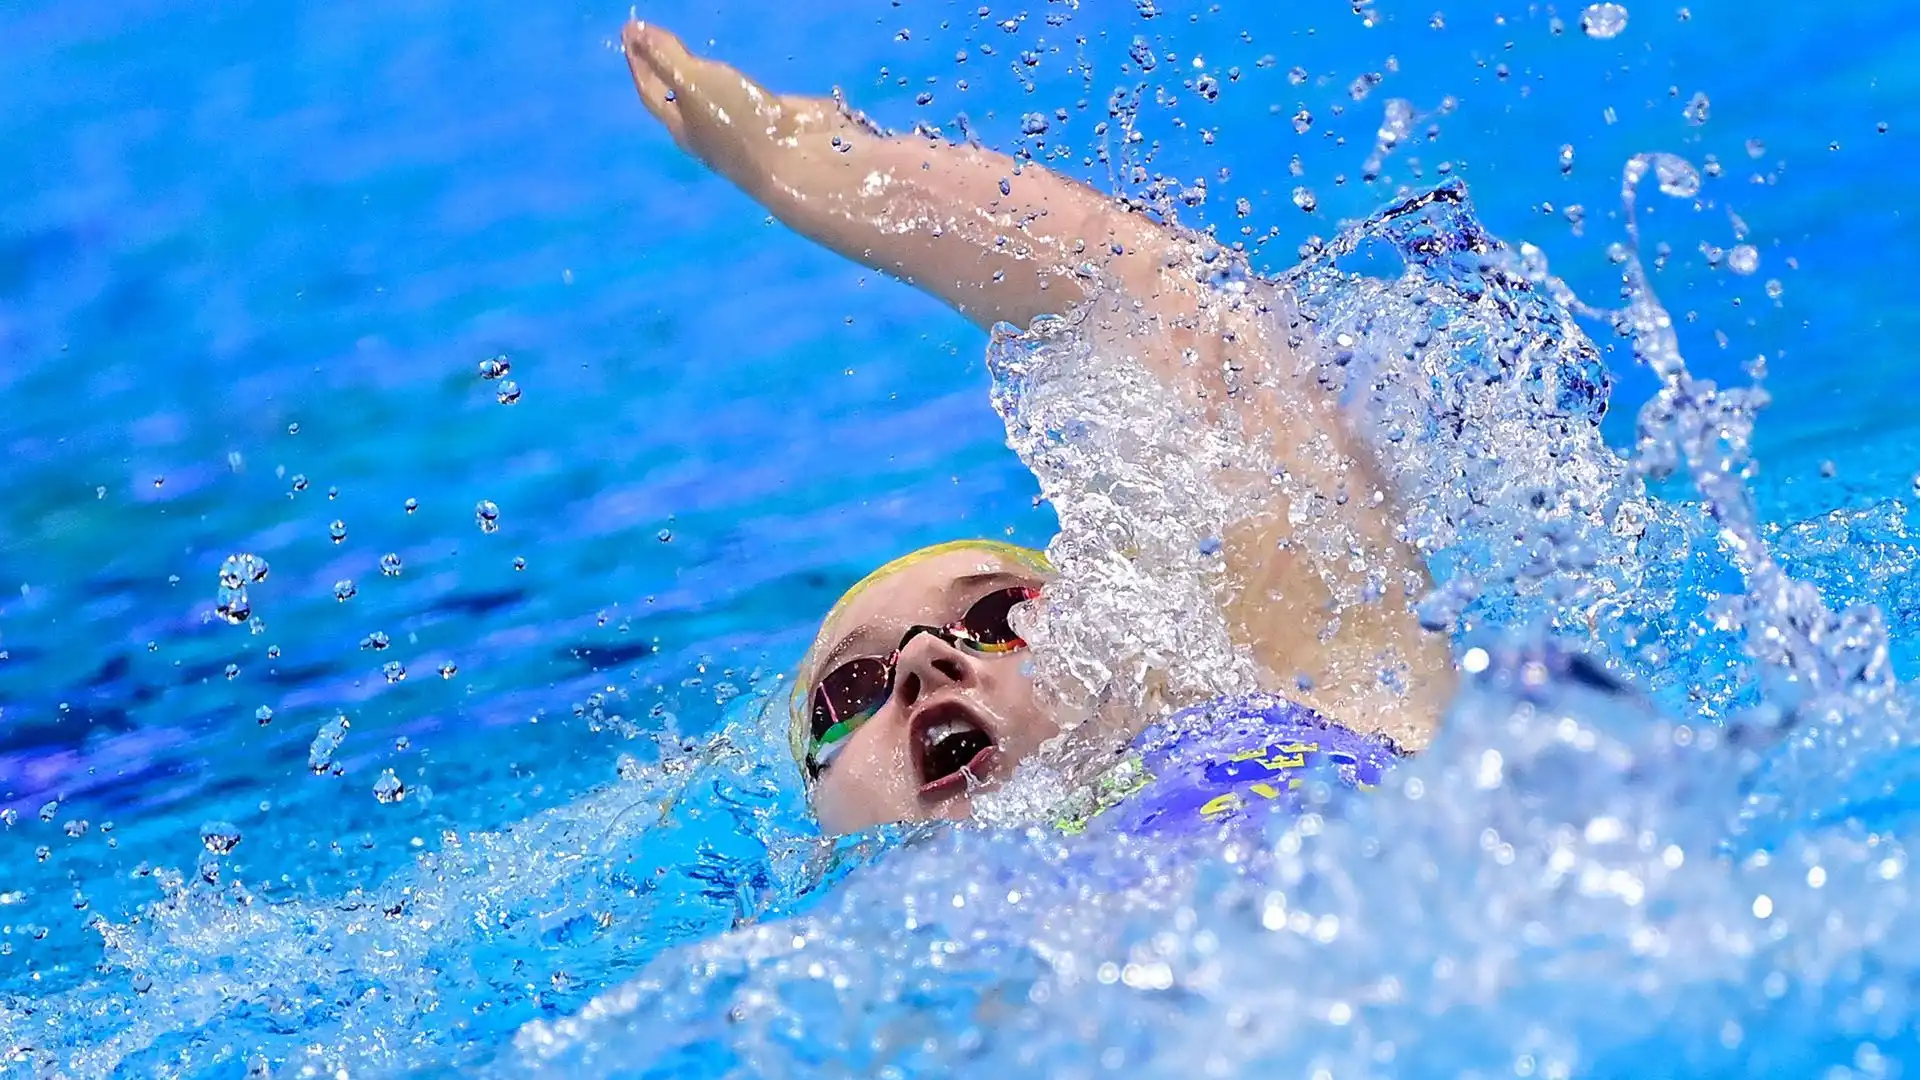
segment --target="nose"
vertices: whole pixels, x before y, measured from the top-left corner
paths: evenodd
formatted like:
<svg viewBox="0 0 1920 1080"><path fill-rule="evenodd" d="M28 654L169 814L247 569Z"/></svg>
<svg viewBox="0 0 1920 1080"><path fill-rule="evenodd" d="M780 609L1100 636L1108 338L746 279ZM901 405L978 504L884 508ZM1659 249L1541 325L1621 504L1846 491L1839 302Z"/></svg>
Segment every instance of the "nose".
<svg viewBox="0 0 1920 1080"><path fill-rule="evenodd" d="M971 658L952 644L933 633L922 632L913 635L901 649L897 662L894 696L903 709L910 709L920 698L951 685L964 685L972 681L974 676Z"/></svg>

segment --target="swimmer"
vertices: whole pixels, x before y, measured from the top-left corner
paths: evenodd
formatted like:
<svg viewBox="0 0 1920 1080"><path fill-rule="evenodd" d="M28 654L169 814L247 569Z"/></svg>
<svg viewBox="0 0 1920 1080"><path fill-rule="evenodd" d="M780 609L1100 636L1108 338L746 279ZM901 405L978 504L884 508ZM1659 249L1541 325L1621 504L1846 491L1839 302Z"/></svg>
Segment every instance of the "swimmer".
<svg viewBox="0 0 1920 1080"><path fill-rule="evenodd" d="M1087 333L1126 343L1143 365L1186 402L1261 438L1288 487L1270 485L1258 508L1223 538L1229 628L1277 695L1285 745L1309 728L1411 752L1427 744L1455 681L1447 640L1420 628L1411 603L1428 585L1421 558L1396 532L1390 495L1341 408L1261 304L1205 285L1192 271L1205 240L1155 220L1079 182L976 146L887 134L836 100L774 94L724 63L695 57L667 30L634 21L623 30L623 47L639 97L676 142L804 236L937 296L983 328L1079 310ZM1042 553L995 542L964 541L917 552L877 570L831 609L799 672L791 742L823 830L839 834L886 822L968 817L974 795L999 783L1061 728L1023 671L1015 610L1043 593L1052 570ZM1343 763L1372 753L1358 748L1337 751Z"/></svg>

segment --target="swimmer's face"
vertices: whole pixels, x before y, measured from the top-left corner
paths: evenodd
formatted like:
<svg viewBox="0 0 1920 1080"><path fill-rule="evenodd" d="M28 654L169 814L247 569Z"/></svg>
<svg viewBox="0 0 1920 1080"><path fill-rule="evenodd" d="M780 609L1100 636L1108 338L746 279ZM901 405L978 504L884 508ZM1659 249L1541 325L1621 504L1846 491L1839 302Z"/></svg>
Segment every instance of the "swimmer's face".
<svg viewBox="0 0 1920 1080"><path fill-rule="evenodd" d="M913 626L945 628L969 619L974 629L1004 622L1002 606L1044 583L1037 574L988 552L958 549L930 557L871 584L821 628L817 658L805 676L810 711L822 680L844 688L858 681L829 676L851 662L862 661L870 685L885 686L872 660L884 661L898 649L890 691L876 711L838 742L819 773L813 791L815 809L824 831L841 834L881 823L968 817L973 794L1000 783L1058 729L1049 711L1042 707L1024 670L1025 650L984 651L962 640L922 631L900 644Z"/></svg>

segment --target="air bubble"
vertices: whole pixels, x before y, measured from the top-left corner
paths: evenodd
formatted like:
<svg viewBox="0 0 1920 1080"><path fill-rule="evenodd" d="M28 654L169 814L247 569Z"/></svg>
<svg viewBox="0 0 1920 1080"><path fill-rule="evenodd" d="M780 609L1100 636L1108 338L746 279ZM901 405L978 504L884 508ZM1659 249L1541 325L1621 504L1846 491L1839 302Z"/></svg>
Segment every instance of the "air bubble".
<svg viewBox="0 0 1920 1080"><path fill-rule="evenodd" d="M1583 31L1591 38L1599 40L1611 39L1623 32L1628 23L1628 12L1624 5L1608 2L1592 4L1582 13L1580 24Z"/></svg>
<svg viewBox="0 0 1920 1080"><path fill-rule="evenodd" d="M1311 190L1304 186L1297 186L1292 193L1292 200L1295 206L1307 213L1313 213L1317 208L1317 198Z"/></svg>
<svg viewBox="0 0 1920 1080"><path fill-rule="evenodd" d="M450 661L442 663L438 670L441 677L446 680L450 680L458 671L457 665Z"/></svg>
<svg viewBox="0 0 1920 1080"><path fill-rule="evenodd" d="M496 396L500 404L507 405L517 404L522 395L521 390L516 381L510 380L501 384Z"/></svg>
<svg viewBox="0 0 1920 1080"><path fill-rule="evenodd" d="M476 505L475 518L477 524L483 533L494 533L499 529L499 508L495 503L489 500L482 500Z"/></svg>
<svg viewBox="0 0 1920 1080"><path fill-rule="evenodd" d="M379 566L384 576L397 577L402 573L403 565L401 557L396 553L389 552L381 557Z"/></svg>
<svg viewBox="0 0 1920 1080"><path fill-rule="evenodd" d="M673 538L673 534L670 529L662 528L657 532L657 540L662 543L670 542Z"/></svg>
<svg viewBox="0 0 1920 1080"><path fill-rule="evenodd" d="M1744 275L1752 274L1757 268L1760 254L1752 244L1739 244L1727 253L1726 260L1728 268L1737 274Z"/></svg>
<svg viewBox="0 0 1920 1080"><path fill-rule="evenodd" d="M308 480L304 474L295 474L291 481L291 491L296 492L304 491L308 486Z"/></svg>
<svg viewBox="0 0 1920 1080"><path fill-rule="evenodd" d="M388 661L382 668L382 673L389 684L396 684L405 680L407 675L406 667L399 661Z"/></svg>
<svg viewBox="0 0 1920 1080"><path fill-rule="evenodd" d="M57 799L46 803L39 809L38 816L42 822L52 822L59 810L59 803Z"/></svg>
<svg viewBox="0 0 1920 1080"><path fill-rule="evenodd" d="M200 833L201 842L207 851L215 855L227 855L242 841L242 833L236 825L225 821L206 822L201 826Z"/></svg>
<svg viewBox="0 0 1920 1080"><path fill-rule="evenodd" d="M1045 135L1049 129L1049 121L1043 113L1031 112L1023 115L1021 125L1022 134L1029 136L1038 136Z"/></svg>
<svg viewBox="0 0 1920 1080"><path fill-rule="evenodd" d="M1306 108L1302 107L1292 116L1292 126L1297 134L1305 134L1310 131L1313 123L1313 116Z"/></svg>
<svg viewBox="0 0 1920 1080"><path fill-rule="evenodd" d="M256 720L259 725L264 726L270 723L274 716L274 711L269 705L261 705L256 710L254 715Z"/></svg>
<svg viewBox="0 0 1920 1080"><path fill-rule="evenodd" d="M384 631L373 631L362 639L360 645L361 649L371 651L382 651L390 646L390 638Z"/></svg>
<svg viewBox="0 0 1920 1080"><path fill-rule="evenodd" d="M333 543L337 544L343 542L347 534L347 529L343 520L335 519L329 526L329 536Z"/></svg>
<svg viewBox="0 0 1920 1080"><path fill-rule="evenodd" d="M18 820L18 813L14 808L0 809L0 824L4 824L8 828L14 827ZM1920 477L1916 477L1916 488L1920 488Z"/></svg>
<svg viewBox="0 0 1920 1080"><path fill-rule="evenodd" d="M505 353L480 361L478 369L481 378L487 380L494 380L506 376L511 370L511 363L509 358Z"/></svg>
<svg viewBox="0 0 1920 1080"><path fill-rule="evenodd" d="M418 508L418 502L416 498L408 497L403 505L406 513L410 515L416 512Z"/></svg>
<svg viewBox="0 0 1920 1080"><path fill-rule="evenodd" d="M337 602L343 603L357 595L357 586L349 579L341 579L334 584L333 591Z"/></svg>
<svg viewBox="0 0 1920 1080"><path fill-rule="evenodd" d="M237 663L229 663L224 670L225 678L230 681L238 677L240 673L240 669Z"/></svg>
<svg viewBox="0 0 1920 1080"><path fill-rule="evenodd" d="M521 556L516 556L513 561L513 569L516 571L525 571L527 563L525 558Z"/></svg>

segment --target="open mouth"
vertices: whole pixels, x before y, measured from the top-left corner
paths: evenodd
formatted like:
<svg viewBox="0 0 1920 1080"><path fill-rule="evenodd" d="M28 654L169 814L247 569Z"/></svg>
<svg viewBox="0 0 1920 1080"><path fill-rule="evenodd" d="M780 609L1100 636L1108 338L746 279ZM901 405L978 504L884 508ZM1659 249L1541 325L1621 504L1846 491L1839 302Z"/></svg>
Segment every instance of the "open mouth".
<svg viewBox="0 0 1920 1080"><path fill-rule="evenodd" d="M921 795L941 795L964 788L970 778L976 782L983 779L997 750L993 738L965 704L953 700L928 707L915 721L916 755L922 782Z"/></svg>

